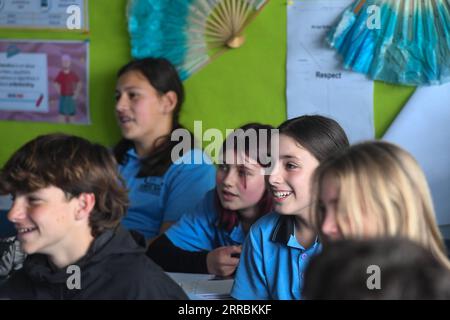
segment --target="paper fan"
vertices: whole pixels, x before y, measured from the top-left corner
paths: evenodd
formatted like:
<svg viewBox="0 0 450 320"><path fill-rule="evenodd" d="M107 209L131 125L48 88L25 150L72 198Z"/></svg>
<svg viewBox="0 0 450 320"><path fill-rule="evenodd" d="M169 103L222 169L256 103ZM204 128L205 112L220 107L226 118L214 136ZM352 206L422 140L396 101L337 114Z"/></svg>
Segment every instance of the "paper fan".
<svg viewBox="0 0 450 320"><path fill-rule="evenodd" d="M331 31L328 37L328 41L343 57L344 67L366 74L373 79L393 83L408 85L422 85L439 84L450 81L450 0L357 0L344 13L339 23Z"/></svg>
<svg viewBox="0 0 450 320"><path fill-rule="evenodd" d="M177 68L183 80L229 48L237 48L245 41L241 34L244 28L262 8L268 0L130 0L128 4L128 27L131 40L131 53L134 58L142 58L150 56L157 57L164 57L171 61Z"/></svg>

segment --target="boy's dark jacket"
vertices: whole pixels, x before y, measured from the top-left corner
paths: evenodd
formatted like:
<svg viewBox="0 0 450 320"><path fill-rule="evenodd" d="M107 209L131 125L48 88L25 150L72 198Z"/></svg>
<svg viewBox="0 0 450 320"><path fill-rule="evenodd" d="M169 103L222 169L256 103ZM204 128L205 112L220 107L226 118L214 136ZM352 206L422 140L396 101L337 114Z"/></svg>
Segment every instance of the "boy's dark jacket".
<svg viewBox="0 0 450 320"><path fill-rule="evenodd" d="M106 231L96 238L86 255L73 265L80 267L81 281L81 289L69 289L67 283L69 278L69 284L73 284L70 278L74 273L65 268L57 270L49 263L47 257L41 254L35 254L28 256L22 269L13 274L9 280L0 288L0 298L7 299L188 299L182 289L163 272L161 268L145 255L145 242L141 243L127 231L119 227L115 230Z"/></svg>

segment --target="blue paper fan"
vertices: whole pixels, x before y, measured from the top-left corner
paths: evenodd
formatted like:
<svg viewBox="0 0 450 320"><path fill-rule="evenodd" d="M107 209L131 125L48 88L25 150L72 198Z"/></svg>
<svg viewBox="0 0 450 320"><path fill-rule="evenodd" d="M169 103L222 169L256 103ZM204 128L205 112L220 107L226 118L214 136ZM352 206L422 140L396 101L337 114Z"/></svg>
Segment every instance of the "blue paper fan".
<svg viewBox="0 0 450 320"><path fill-rule="evenodd" d="M450 0L357 0L344 13L339 23L331 31L328 37L329 44L336 49L343 57L344 67L366 74L373 79L393 83L408 85L430 85L439 84L450 81Z"/></svg>
<svg viewBox="0 0 450 320"><path fill-rule="evenodd" d="M244 28L262 8L268 0L130 0L128 7L128 27L131 40L131 53L133 58L142 58L150 56L167 58L175 65L182 79L184 80L227 49L240 46L244 40L241 34Z"/></svg>

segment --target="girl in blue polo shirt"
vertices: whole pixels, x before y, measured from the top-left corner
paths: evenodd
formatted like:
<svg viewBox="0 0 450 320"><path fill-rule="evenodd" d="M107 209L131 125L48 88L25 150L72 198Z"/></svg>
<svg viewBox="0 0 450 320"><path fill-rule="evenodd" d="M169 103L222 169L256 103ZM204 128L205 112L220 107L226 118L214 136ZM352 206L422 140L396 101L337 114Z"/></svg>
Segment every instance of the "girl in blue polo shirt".
<svg viewBox="0 0 450 320"><path fill-rule="evenodd" d="M148 241L163 232L193 205L197 203L214 185L215 168L202 151L189 144L188 151L180 155L173 151L178 142L171 140L171 134L176 130L182 128L178 121L179 112L184 98L183 86L174 67L167 60L160 58L146 58L132 61L119 70L116 91L116 115L123 138L114 148L114 153L119 165L120 172L124 179L129 192L130 204L127 215L122 221L124 227L141 232Z"/></svg>
<svg viewBox="0 0 450 320"><path fill-rule="evenodd" d="M310 257L318 253L322 249L309 215L309 208L311 204L310 189L310 183L311 177L318 164L327 157L347 148L349 143L345 133L336 121L322 116L313 116L303 116L286 121L279 128L279 157L268 179L269 187L274 203L274 212L263 217L252 226L244 244L231 295L237 299L280 299L285 300L300 299L304 272Z"/></svg>
<svg viewBox="0 0 450 320"><path fill-rule="evenodd" d="M271 210L271 198L265 185L264 166L269 163L262 158L267 154L270 143L272 127L267 125L253 124L248 124L235 131L227 138L222 147L220 160L216 176L216 188L211 190L192 212L185 215L173 226L151 244L147 253L152 259L167 271L176 272L208 273L223 276L228 276L234 273L238 263L242 244L251 225L260 217Z"/></svg>

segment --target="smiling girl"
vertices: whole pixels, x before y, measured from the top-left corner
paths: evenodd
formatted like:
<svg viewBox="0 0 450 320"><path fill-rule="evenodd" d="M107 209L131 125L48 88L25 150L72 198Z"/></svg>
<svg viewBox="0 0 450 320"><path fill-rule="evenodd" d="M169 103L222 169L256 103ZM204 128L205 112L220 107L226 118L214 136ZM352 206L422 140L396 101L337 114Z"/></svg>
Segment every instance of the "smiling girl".
<svg viewBox="0 0 450 320"><path fill-rule="evenodd" d="M319 252L321 247L314 228L310 222L309 209L311 204L310 183L312 175L319 163L329 156L347 148L349 144L346 135L337 122L328 118L320 116L303 116L284 122L279 128L279 158L268 180L275 212L265 216L252 226L245 242L231 295L237 299L300 299L304 271L311 256Z"/></svg>
<svg viewBox="0 0 450 320"><path fill-rule="evenodd" d="M221 151L222 155L216 176L216 188L208 192L205 197L192 212L185 215L163 235L150 245L148 255L166 271L177 272L208 273L223 276L228 276L234 273L238 263L242 244L251 225L260 217L271 210L271 198L265 185L264 168L260 155L266 154L269 149L272 127L267 125L253 124L248 124L237 130L229 136L223 144ZM244 148L240 149L236 147L239 143L230 147L229 143L236 140L244 144ZM261 140L261 134L267 134L267 141ZM252 137L252 131L256 140L252 141L245 137Z"/></svg>

